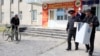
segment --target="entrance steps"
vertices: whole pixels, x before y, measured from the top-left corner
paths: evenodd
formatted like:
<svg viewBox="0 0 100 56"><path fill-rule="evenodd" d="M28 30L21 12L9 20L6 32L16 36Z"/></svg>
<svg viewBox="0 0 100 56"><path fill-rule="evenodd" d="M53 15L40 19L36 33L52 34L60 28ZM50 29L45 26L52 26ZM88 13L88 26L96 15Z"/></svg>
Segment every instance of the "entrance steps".
<svg viewBox="0 0 100 56"><path fill-rule="evenodd" d="M22 33L25 35L40 36L45 37L55 37L66 38L67 36L66 30L54 29L50 29L38 28L28 28Z"/></svg>

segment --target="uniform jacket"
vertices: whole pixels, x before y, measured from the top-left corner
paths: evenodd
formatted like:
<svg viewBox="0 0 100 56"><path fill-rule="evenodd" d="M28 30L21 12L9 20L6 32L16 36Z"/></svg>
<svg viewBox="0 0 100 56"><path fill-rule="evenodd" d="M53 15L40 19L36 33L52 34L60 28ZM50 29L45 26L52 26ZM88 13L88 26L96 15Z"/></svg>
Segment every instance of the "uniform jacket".
<svg viewBox="0 0 100 56"><path fill-rule="evenodd" d="M70 18L67 25L66 31L70 30L69 31L69 33L73 33L71 34L76 33L76 27L74 27L74 23L78 21L78 19L75 15L74 17Z"/></svg>

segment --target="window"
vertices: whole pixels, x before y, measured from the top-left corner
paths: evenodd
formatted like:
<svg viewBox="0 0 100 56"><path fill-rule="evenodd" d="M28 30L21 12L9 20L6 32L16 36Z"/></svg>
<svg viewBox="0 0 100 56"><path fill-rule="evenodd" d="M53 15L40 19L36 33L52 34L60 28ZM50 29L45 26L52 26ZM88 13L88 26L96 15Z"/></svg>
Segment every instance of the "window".
<svg viewBox="0 0 100 56"><path fill-rule="evenodd" d="M1 5L4 5L4 0L1 0Z"/></svg>
<svg viewBox="0 0 100 56"><path fill-rule="evenodd" d="M57 9L57 13L56 11L57 15L57 20L67 20L67 16L68 17L66 13L66 9L62 8Z"/></svg>
<svg viewBox="0 0 100 56"><path fill-rule="evenodd" d="M1 17L0 21L2 24L2 20L4 19L4 12L1 12Z"/></svg>
<svg viewBox="0 0 100 56"><path fill-rule="evenodd" d="M14 13L15 12L11 11L11 18L14 17Z"/></svg>
<svg viewBox="0 0 100 56"><path fill-rule="evenodd" d="M37 20L37 10L33 10L32 13L32 18L33 20Z"/></svg>
<svg viewBox="0 0 100 56"><path fill-rule="evenodd" d="M15 3L14 2L14 0L11 0L11 4Z"/></svg>
<svg viewBox="0 0 100 56"><path fill-rule="evenodd" d="M67 15L59 15L58 17L57 15L57 20L67 20Z"/></svg>
<svg viewBox="0 0 100 56"><path fill-rule="evenodd" d="M63 8L59 8L59 9L56 10L58 11L63 11L64 9Z"/></svg>
<svg viewBox="0 0 100 56"><path fill-rule="evenodd" d="M59 19L63 20L64 17L63 16L59 16L62 18Z"/></svg>
<svg viewBox="0 0 100 56"><path fill-rule="evenodd" d="M2 12L1 15L1 19L4 19L4 12Z"/></svg>
<svg viewBox="0 0 100 56"><path fill-rule="evenodd" d="M57 16L57 20L63 20L64 17L61 15L59 16Z"/></svg>
<svg viewBox="0 0 100 56"><path fill-rule="evenodd" d="M67 15L65 15L64 20L67 20Z"/></svg>
<svg viewBox="0 0 100 56"><path fill-rule="evenodd" d="M50 20L54 20L54 10L50 10Z"/></svg>
<svg viewBox="0 0 100 56"><path fill-rule="evenodd" d="M19 14L19 19L23 20L22 19L22 11L20 11Z"/></svg>
<svg viewBox="0 0 100 56"><path fill-rule="evenodd" d="M22 2L22 0L19 0L19 2Z"/></svg>
<svg viewBox="0 0 100 56"><path fill-rule="evenodd" d="M57 16L57 20L60 20L60 16Z"/></svg>

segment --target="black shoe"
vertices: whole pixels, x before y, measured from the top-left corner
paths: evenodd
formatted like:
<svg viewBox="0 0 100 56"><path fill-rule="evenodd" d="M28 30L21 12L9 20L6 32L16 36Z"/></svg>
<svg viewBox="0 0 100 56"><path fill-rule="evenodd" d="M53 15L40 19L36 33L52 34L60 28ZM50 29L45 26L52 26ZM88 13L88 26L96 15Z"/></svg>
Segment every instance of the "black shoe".
<svg viewBox="0 0 100 56"><path fill-rule="evenodd" d="M86 53L90 52L89 51L89 49L86 49Z"/></svg>
<svg viewBox="0 0 100 56"><path fill-rule="evenodd" d="M94 56L90 54L89 54L89 56Z"/></svg>
<svg viewBox="0 0 100 56"><path fill-rule="evenodd" d="M88 50L86 50L86 53L88 53Z"/></svg>
<svg viewBox="0 0 100 56"><path fill-rule="evenodd" d="M21 40L17 40L15 41L19 41Z"/></svg>
<svg viewBox="0 0 100 56"><path fill-rule="evenodd" d="M71 51L71 49L69 48L65 49L68 51Z"/></svg>
<svg viewBox="0 0 100 56"><path fill-rule="evenodd" d="M92 53L89 53L89 56L93 56Z"/></svg>
<svg viewBox="0 0 100 56"><path fill-rule="evenodd" d="M75 47L75 50L79 50L78 46L76 49Z"/></svg>

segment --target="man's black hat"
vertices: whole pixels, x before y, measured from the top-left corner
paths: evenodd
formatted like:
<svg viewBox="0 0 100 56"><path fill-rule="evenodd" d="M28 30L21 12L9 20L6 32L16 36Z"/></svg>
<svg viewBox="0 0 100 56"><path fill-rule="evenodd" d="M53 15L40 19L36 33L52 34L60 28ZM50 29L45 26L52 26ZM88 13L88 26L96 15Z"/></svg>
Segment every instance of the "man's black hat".
<svg viewBox="0 0 100 56"><path fill-rule="evenodd" d="M86 11L85 9L85 12L89 12L92 13L92 10L91 9L87 9Z"/></svg>

